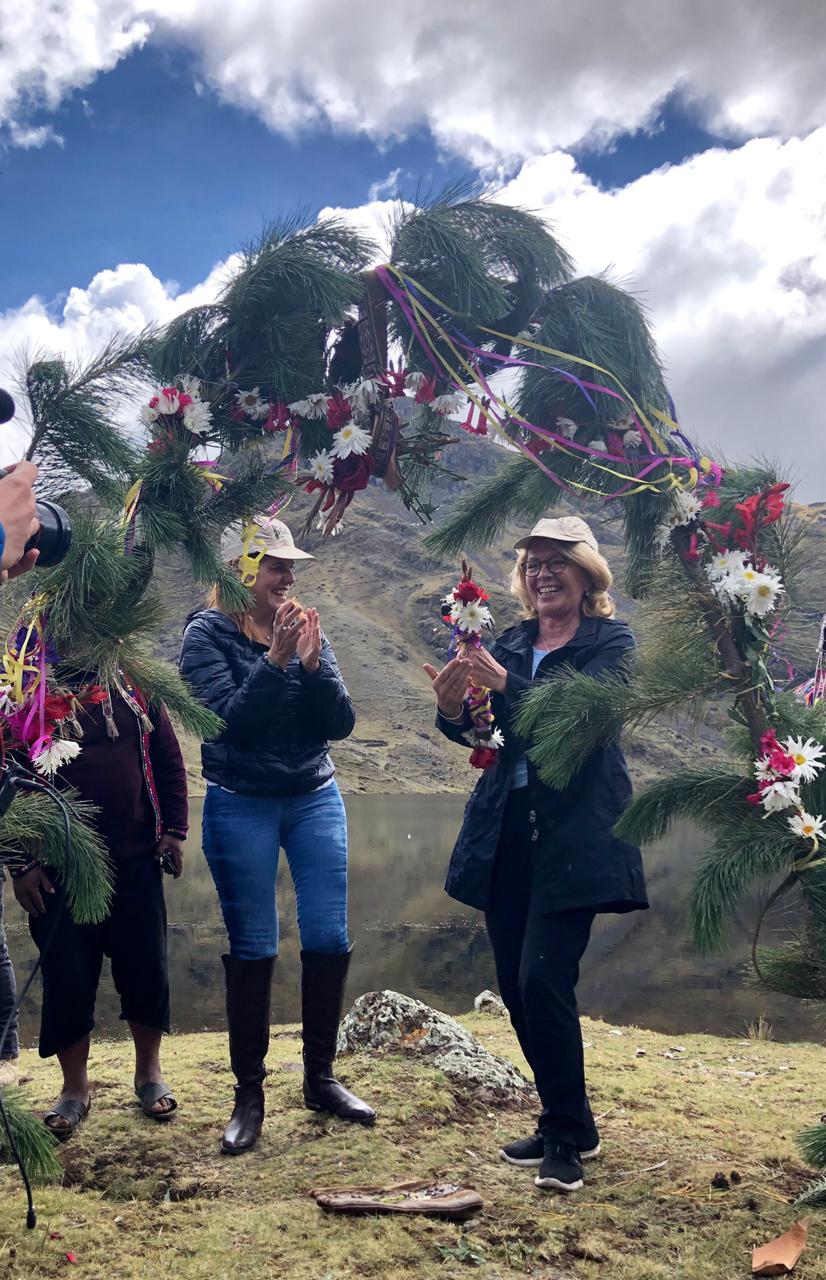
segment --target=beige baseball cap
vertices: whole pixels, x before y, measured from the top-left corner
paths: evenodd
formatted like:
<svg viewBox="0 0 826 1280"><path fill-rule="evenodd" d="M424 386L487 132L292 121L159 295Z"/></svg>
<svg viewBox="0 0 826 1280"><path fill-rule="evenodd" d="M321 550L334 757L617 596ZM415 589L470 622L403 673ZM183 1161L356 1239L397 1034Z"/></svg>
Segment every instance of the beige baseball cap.
<svg viewBox="0 0 826 1280"><path fill-rule="evenodd" d="M296 547L291 531L283 521L264 515L254 517L249 523L256 527L248 549L262 556L266 555L287 560L313 560L314 556ZM244 552L244 533L247 528L246 524L237 523L226 529L221 540L221 559L226 563L240 558Z"/></svg>
<svg viewBox="0 0 826 1280"><path fill-rule="evenodd" d="M514 545L516 550L527 548L533 539L544 538L562 542L583 542L594 551L598 551L598 543L592 531L585 521L575 515L555 518L542 518L535 525L529 534L517 541Z"/></svg>

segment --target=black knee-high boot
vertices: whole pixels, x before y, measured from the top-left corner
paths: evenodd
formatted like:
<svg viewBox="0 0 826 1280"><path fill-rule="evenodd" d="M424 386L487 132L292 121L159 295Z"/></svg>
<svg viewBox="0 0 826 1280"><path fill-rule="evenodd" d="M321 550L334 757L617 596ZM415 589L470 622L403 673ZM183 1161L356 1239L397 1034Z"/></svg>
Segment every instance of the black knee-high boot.
<svg viewBox="0 0 826 1280"><path fill-rule="evenodd" d="M375 1111L334 1079L332 1070L342 1009L344 990L350 959L350 952L335 954L302 951L302 1006L304 1071L303 1094L307 1109L329 1112L341 1118L363 1124L372 1124L376 1117Z"/></svg>
<svg viewBox="0 0 826 1280"><path fill-rule="evenodd" d="M265 1062L269 1041L270 1003L271 983L275 957L265 957L254 960L243 960L226 954L222 958L225 971L227 1016L231 1066L236 1079L234 1108L220 1145L225 1153L236 1154L249 1150L255 1145L262 1129L264 1114L264 1099L263 1084L266 1074Z"/></svg>

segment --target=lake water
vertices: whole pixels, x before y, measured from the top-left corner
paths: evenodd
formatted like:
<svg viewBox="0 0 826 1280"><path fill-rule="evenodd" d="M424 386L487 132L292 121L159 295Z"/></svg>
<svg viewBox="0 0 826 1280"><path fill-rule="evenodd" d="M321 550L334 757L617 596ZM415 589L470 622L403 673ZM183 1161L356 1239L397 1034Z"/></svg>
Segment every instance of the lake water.
<svg viewBox="0 0 826 1280"><path fill-rule="evenodd" d="M452 1014L467 1011L480 991L495 984L493 962L480 914L449 900L442 887L449 854L461 820L464 798L454 795L346 796L351 842L350 921L355 946L348 989L350 1000L368 990L389 988L409 994ZM599 918L584 962L579 992L581 1011L593 1017L677 1034L681 1032L744 1033L747 1022L765 1013L778 1040L820 1039L816 1007L750 986L746 969L750 938L749 917L734 926L729 951L711 958L698 956L686 932L685 901L702 841L701 834L684 827L645 855L652 911ZM214 888L199 846L201 801L194 801L185 875L177 883L166 878L174 1029L181 1031L224 1029L222 953L226 941ZM273 1021L299 1021L299 951L292 884L283 858L278 889L281 924L281 954L274 983ZM23 919L7 888L7 931L18 978L28 973L35 954ZM101 984L97 1014L99 1034L111 1036L124 1033L107 967ZM23 1010L23 1043L35 1043L39 1003L30 995Z"/></svg>

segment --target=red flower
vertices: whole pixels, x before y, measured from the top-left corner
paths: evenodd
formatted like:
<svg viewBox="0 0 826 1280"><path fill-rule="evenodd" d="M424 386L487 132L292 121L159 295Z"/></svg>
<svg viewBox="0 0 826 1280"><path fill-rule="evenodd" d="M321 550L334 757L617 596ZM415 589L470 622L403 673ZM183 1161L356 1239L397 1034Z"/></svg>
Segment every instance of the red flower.
<svg viewBox="0 0 826 1280"><path fill-rule="evenodd" d="M760 743L761 749L765 755L779 747L776 734L776 730L772 728L768 730L761 736Z"/></svg>
<svg viewBox="0 0 826 1280"><path fill-rule="evenodd" d="M790 777L794 771L796 764L794 757L786 753L781 747L777 747L770 752L768 759L768 763L773 772L782 777Z"/></svg>
<svg viewBox="0 0 826 1280"><path fill-rule="evenodd" d="M336 431L352 420L352 409L349 403L340 392L336 391L327 401L327 426L332 431Z"/></svg>
<svg viewBox="0 0 826 1280"><path fill-rule="evenodd" d="M326 490L329 487L323 482L313 478L304 487L306 492L309 494L320 491Z"/></svg>
<svg viewBox="0 0 826 1280"><path fill-rule="evenodd" d="M45 715L52 721L58 721L63 719L71 713L72 709L72 700L68 698L57 695L47 695L44 700L44 707Z"/></svg>
<svg viewBox="0 0 826 1280"><path fill-rule="evenodd" d="M716 490L711 489L706 494L702 501L702 507L705 509L719 508L720 504L720 499Z"/></svg>
<svg viewBox="0 0 826 1280"><path fill-rule="evenodd" d="M98 704L104 702L107 698L107 692L99 686L93 686L89 692L84 696L84 701L93 704Z"/></svg>
<svg viewBox="0 0 826 1280"><path fill-rule="evenodd" d="M762 803L763 792L768 784L761 782L758 791L750 794L746 798L748 803L756 806Z"/></svg>
<svg viewBox="0 0 826 1280"><path fill-rule="evenodd" d="M193 403L191 396L186 393L181 393L179 397L179 411L182 411L184 408Z"/></svg>
<svg viewBox="0 0 826 1280"><path fill-rule="evenodd" d="M381 377L377 380L387 387L392 398L397 398L403 396L405 392L405 384L406 374L403 369L395 370L391 368L380 376Z"/></svg>
<svg viewBox="0 0 826 1280"><path fill-rule="evenodd" d="M436 380L434 376L433 378L425 379L415 394L415 402L419 404L432 402L436 395Z"/></svg>
<svg viewBox="0 0 826 1280"><path fill-rule="evenodd" d="M279 401L277 404L270 403L267 420L263 424L263 431L271 433L285 430L291 425L291 415L285 403Z"/></svg>
<svg viewBox="0 0 826 1280"><path fill-rule="evenodd" d="M463 603L467 603L478 600L483 601L487 601L490 597L479 586L469 580L461 580L453 592L454 599L459 600Z"/></svg>
<svg viewBox="0 0 826 1280"><path fill-rule="evenodd" d="M498 751L492 748L477 746L472 751L469 759L469 763L471 767L482 769L486 769L496 764L498 759Z"/></svg>
<svg viewBox="0 0 826 1280"><path fill-rule="evenodd" d="M373 473L375 464L372 455L369 451L360 455L351 454L347 459L334 459L334 486L340 492L356 492L366 488L370 477Z"/></svg>
<svg viewBox="0 0 826 1280"><path fill-rule="evenodd" d="M625 450L622 436L617 432L612 430L607 433L607 444L609 452L620 456L624 456Z"/></svg>

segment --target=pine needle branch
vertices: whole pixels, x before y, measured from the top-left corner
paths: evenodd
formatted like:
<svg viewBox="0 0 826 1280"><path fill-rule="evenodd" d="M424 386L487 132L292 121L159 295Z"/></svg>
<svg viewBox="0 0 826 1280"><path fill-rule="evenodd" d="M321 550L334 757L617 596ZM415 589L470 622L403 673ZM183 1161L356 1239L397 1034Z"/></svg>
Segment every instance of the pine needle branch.
<svg viewBox="0 0 826 1280"><path fill-rule="evenodd" d="M63 1168L57 1156L58 1142L40 1118L33 1113L25 1094L18 1088L4 1090L2 1097L4 1107L21 1161L29 1177L34 1183L45 1184L59 1182L63 1173ZM4 1126L0 1123L0 1163L11 1163L14 1158Z"/></svg>

